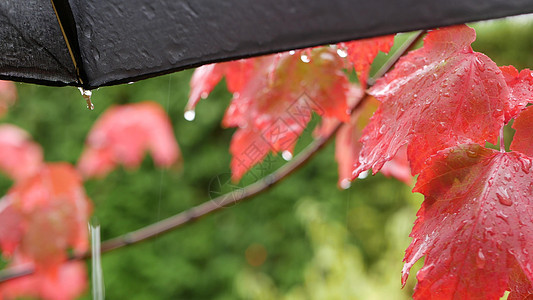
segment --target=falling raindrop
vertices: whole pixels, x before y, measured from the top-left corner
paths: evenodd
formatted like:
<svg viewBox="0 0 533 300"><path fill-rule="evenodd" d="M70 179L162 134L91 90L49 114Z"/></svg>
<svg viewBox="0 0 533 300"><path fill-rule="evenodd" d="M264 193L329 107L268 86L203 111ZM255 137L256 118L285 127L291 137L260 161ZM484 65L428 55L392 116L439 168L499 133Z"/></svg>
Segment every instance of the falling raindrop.
<svg viewBox="0 0 533 300"><path fill-rule="evenodd" d="M92 91L90 90L85 90L84 88L80 87L78 89L85 100L87 105L87 109L92 110L90 111L94 110L94 105L91 100L92 95Z"/></svg>
<svg viewBox="0 0 533 300"><path fill-rule="evenodd" d="M101 261L101 249L100 226L98 221L95 217L88 225L91 236L91 249L92 275L93 299L97 299L99 300L105 298L105 294Z"/></svg>
<svg viewBox="0 0 533 300"><path fill-rule="evenodd" d="M346 55L348 55L346 51L342 49L337 49L337 53L339 57L344 58L348 56Z"/></svg>
<svg viewBox="0 0 533 300"><path fill-rule="evenodd" d="M184 118L188 121L193 121L195 118L195 111L193 110L187 110L184 114Z"/></svg>
<svg viewBox="0 0 533 300"><path fill-rule="evenodd" d="M282 152L282 158L287 161L289 161L293 158L293 154L289 151L286 150Z"/></svg>
<svg viewBox="0 0 533 300"><path fill-rule="evenodd" d="M303 53L300 57L301 61L305 63L309 63L310 61L310 59L308 55L304 54Z"/></svg>
<svg viewBox="0 0 533 300"><path fill-rule="evenodd" d="M340 186L342 189L346 189L350 188L351 184L350 180L349 180L345 178L346 179L341 180L340 185Z"/></svg>

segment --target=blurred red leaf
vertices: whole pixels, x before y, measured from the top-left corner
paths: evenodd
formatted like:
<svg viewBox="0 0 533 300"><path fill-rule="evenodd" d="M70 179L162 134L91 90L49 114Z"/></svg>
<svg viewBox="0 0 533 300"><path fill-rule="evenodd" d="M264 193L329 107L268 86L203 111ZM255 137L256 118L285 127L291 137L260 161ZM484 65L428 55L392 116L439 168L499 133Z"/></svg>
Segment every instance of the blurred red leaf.
<svg viewBox="0 0 533 300"><path fill-rule="evenodd" d="M426 36L423 48L413 51L401 59L393 70L383 77L369 90L382 103L364 131L362 140L364 144L354 176L372 167L374 174L381 169L385 162L391 160L402 145L408 144L407 152L413 174L419 173L428 158L439 150L462 143L474 142L479 143L491 142L496 143L499 130L503 125L504 117L509 109L509 93L505 80L496 64L483 54L474 52L470 45L475 39L475 30L464 25L432 31Z"/></svg>
<svg viewBox="0 0 533 300"><path fill-rule="evenodd" d="M533 280L533 241L531 233L533 232L533 182L532 159L517 152L503 153L474 144L467 144L441 151L430 159L428 167L423 170L413 191L425 194L425 199L417 215L417 220L411 234L413 240L406 252L402 280L405 284L410 269L416 261L425 255L424 267L417 273L418 283L415 289L414 299L500 299L505 290L524 290L524 280L528 281L525 287L531 289Z"/></svg>
<svg viewBox="0 0 533 300"><path fill-rule="evenodd" d="M31 138L27 132L13 125L7 124L2 124L0 127L0 170L16 181L32 175L37 172L43 163L43 156L41 146L31 140Z"/></svg>
<svg viewBox="0 0 533 300"><path fill-rule="evenodd" d="M366 88L368 76L372 64L379 51L386 53L388 53L394 44L394 35L386 35L388 36L383 36L348 42L338 44L340 49L345 51L349 60L353 65L355 69L362 87L364 89Z"/></svg>
<svg viewBox="0 0 533 300"><path fill-rule="evenodd" d="M179 148L173 133L171 122L163 108L155 102L148 101L139 103L110 107L96 122L88 136L85 148L78 163L78 168L85 177L104 177L119 164L132 168L138 167L142 160L146 151L150 152L156 165L162 167L170 167L178 161L180 154Z"/></svg>
<svg viewBox="0 0 533 300"><path fill-rule="evenodd" d="M81 252L86 251L88 247L87 221L91 211L91 205L85 193L80 176L72 166L66 163L55 163L45 165L34 175L18 182L14 186L2 200L0 206L5 209L0 211L0 224L16 230L0 230L0 245L5 254L16 252L33 261L40 267L47 269L53 269L66 259L68 249Z"/></svg>
<svg viewBox="0 0 533 300"><path fill-rule="evenodd" d="M17 98L17 92L15 84L13 82L9 81L0 80L0 117L2 117L7 111L9 106L13 105L16 102Z"/></svg>
<svg viewBox="0 0 533 300"><path fill-rule="evenodd" d="M0 287L0 299L18 299L21 297L26 297L39 298L47 300L64 300L77 299L87 289L87 272L84 262L66 262L58 267L53 273L36 270L33 274L12 280L1 284ZM13 268L27 265L19 257L14 262L9 265Z"/></svg>
<svg viewBox="0 0 533 300"><path fill-rule="evenodd" d="M0 199L0 248L4 256L11 256L20 243L23 234L25 230L24 218L21 212L17 208L13 207L12 202L12 198L8 197L4 197Z"/></svg>

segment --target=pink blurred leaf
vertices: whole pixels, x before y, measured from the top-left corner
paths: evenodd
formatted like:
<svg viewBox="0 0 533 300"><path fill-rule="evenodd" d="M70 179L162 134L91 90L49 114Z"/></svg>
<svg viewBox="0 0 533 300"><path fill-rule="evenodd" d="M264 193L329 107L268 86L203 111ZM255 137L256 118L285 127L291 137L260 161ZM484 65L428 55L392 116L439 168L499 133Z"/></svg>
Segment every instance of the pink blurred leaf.
<svg viewBox="0 0 533 300"><path fill-rule="evenodd" d="M154 102L149 101L112 107L105 112L94 125L87 139L85 148L78 163L78 168L85 177L103 177L120 164L130 168L137 168L142 160L146 151L150 152L156 165L162 167L169 167L176 163L180 156L179 148L174 136L170 120L161 106Z"/></svg>
<svg viewBox="0 0 533 300"><path fill-rule="evenodd" d="M7 124L2 124L0 127L0 170L16 181L27 177L37 172L43 163L43 156L41 147L33 141L27 132L13 125Z"/></svg>
<svg viewBox="0 0 533 300"><path fill-rule="evenodd" d="M57 269L52 272L40 270L36 270L33 274L12 280L4 283L0 285L0 299L18 299L21 297L26 297L39 298L47 300L69 300L76 299L81 296L87 287L87 271L84 262L67 262L57 267ZM9 266L15 268L18 266L27 266L22 259L17 259Z"/></svg>
<svg viewBox="0 0 533 300"><path fill-rule="evenodd" d="M88 247L88 233L87 226L88 218L91 212L91 204L85 193L80 176L70 164L64 163L52 163L44 166L33 176L18 182L9 190L7 195L1 203L9 208L0 213L0 224L6 224L17 230L8 232L0 231L0 244L7 253L16 252L36 263L38 267L53 268L65 260L69 249L80 252L86 251Z"/></svg>

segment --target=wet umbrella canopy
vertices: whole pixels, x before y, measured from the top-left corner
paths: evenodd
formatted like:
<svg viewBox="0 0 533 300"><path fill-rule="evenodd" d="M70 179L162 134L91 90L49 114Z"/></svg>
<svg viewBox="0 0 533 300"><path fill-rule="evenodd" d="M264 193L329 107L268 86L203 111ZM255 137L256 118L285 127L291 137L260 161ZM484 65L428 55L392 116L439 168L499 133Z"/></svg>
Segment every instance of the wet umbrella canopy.
<svg viewBox="0 0 533 300"><path fill-rule="evenodd" d="M0 78L49 85L73 85L89 89L143 79L209 63L305 47L413 30L422 29L533 12L533 1L529 0L292 0L94 0L1 0L0 5Z"/></svg>

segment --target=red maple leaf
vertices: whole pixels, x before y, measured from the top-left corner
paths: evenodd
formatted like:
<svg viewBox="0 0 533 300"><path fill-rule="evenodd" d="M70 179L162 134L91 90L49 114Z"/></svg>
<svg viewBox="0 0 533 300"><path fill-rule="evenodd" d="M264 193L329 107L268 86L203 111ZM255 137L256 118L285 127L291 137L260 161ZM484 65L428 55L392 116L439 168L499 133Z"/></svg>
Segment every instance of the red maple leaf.
<svg viewBox="0 0 533 300"><path fill-rule="evenodd" d="M190 82L190 88L189 100L186 109L189 110L193 110L198 102L201 98L205 99L223 77L225 77L228 90L232 93L237 93L247 84L249 77L253 71L255 63L255 59L241 59L241 60L205 65L198 68L194 72Z"/></svg>
<svg viewBox="0 0 533 300"><path fill-rule="evenodd" d="M13 82L9 81L0 80L0 117L2 117L7 111L9 106L13 105L16 102L17 98L17 92L15 84Z"/></svg>
<svg viewBox="0 0 533 300"><path fill-rule="evenodd" d="M505 122L507 122L514 117L526 106L528 102L533 102L533 74L530 69L525 69L519 72L514 66L505 66L500 68L509 88L509 107L506 111L506 117Z"/></svg>
<svg viewBox="0 0 533 300"><path fill-rule="evenodd" d="M32 141L30 135L25 131L13 125L8 124L4 124L0 126L0 170L16 181L32 175L38 171L43 163L43 154L40 145Z"/></svg>
<svg viewBox="0 0 533 300"><path fill-rule="evenodd" d="M18 299L22 297L40 298L48 300L64 300L77 299L87 289L87 272L84 262L66 262L58 267L56 271L52 273L36 270L33 274L11 280L0 285L0 299ZM31 266L31 263L18 257L8 266L14 268Z"/></svg>
<svg viewBox="0 0 533 300"><path fill-rule="evenodd" d="M313 112L328 117L333 117L346 122L349 118L346 100L349 90L349 82L346 75L342 70L346 65L344 59L338 56L334 49L327 47L320 47L277 54L209 66L197 69L191 81L191 95L189 100L188 109L192 109L202 95L206 96L224 74L229 89L233 94L233 99L225 114L223 125L227 127L238 127L231 143L230 150L233 156L231 166L234 180L240 179L245 172L264 159L268 152L292 151L298 138L309 122Z"/></svg>
<svg viewBox="0 0 533 300"><path fill-rule="evenodd" d="M379 51L386 53L388 53L394 44L394 35L386 35L388 36L383 36L348 42L337 44L341 51L345 51L350 62L352 63L357 74L362 88L365 89L367 84L368 75L372 64Z"/></svg>
<svg viewBox="0 0 533 300"><path fill-rule="evenodd" d="M428 167L423 170L413 191L424 194L425 198L410 236L414 239L406 252L402 280L404 284L414 263L425 255L425 266L417 274L418 281L414 295L414 299L499 299L506 290L531 288L533 280L533 240L531 234L533 226L533 181L532 158L516 152L503 153L474 144L466 144L441 151L429 160ZM524 280L529 281L524 286Z"/></svg>
<svg viewBox="0 0 533 300"><path fill-rule="evenodd" d="M86 251L88 246L87 221L91 211L91 205L85 193L80 176L72 166L66 163L54 163L45 165L33 176L17 182L14 187L10 189L0 204L0 225L13 230L0 230L0 245L5 254L18 253L36 263L38 267L52 270L65 260L69 249L80 252Z"/></svg>
<svg viewBox="0 0 533 300"><path fill-rule="evenodd" d="M155 164L162 167L169 167L178 161L180 153L173 131L171 123L166 113L160 105L154 102L147 101L139 103L112 107L107 110L94 125L87 138L86 145L78 164L78 168L85 177L103 177L119 164L132 168L138 167L142 160L147 150L152 154Z"/></svg>
<svg viewBox="0 0 533 300"><path fill-rule="evenodd" d="M413 174L417 174L423 167L425 160L438 151L457 144L473 142L477 143L496 142L499 129L503 126L504 116L508 107L509 93L505 80L496 64L483 54L474 52L470 45L475 39L475 31L467 26L461 25L433 31L426 36L423 48L413 51L401 59L395 68L373 86L369 92L382 102L380 106L365 129L362 140L364 145L353 176L371 168L375 174L387 161L391 159L402 145L408 143L407 152Z"/></svg>
<svg viewBox="0 0 533 300"><path fill-rule="evenodd" d="M515 120L512 127L516 130L513 140L510 147L513 150L518 151L527 155L533 157L533 106L530 106L521 112Z"/></svg>
<svg viewBox="0 0 533 300"><path fill-rule="evenodd" d="M371 97L365 100L367 101L360 108L351 115L350 122L343 124L339 129L336 135L335 142L335 155L338 165L339 179L338 186L344 189L349 187L355 165L358 161L360 151L362 147L360 140L363 128L367 125L370 116L374 113L378 106L378 102L375 98ZM398 151L393 159L385 163L380 172L386 176L393 177L410 185L413 178L410 171L409 164L406 153L406 147L404 146ZM330 133L334 129L337 122L332 118L324 118L321 124L314 132L315 136L324 136ZM361 99L363 92L361 89L354 89L354 96L348 99ZM351 104L352 108L355 103Z"/></svg>

